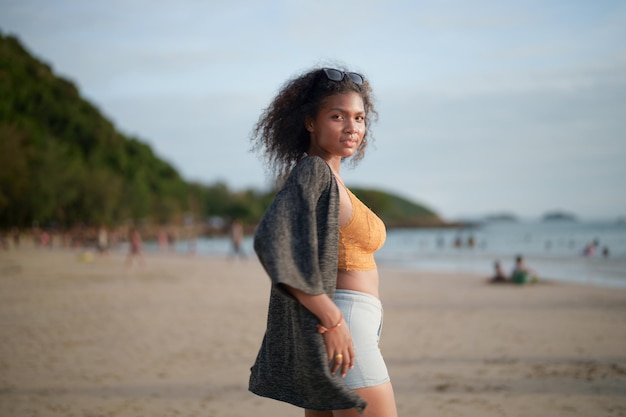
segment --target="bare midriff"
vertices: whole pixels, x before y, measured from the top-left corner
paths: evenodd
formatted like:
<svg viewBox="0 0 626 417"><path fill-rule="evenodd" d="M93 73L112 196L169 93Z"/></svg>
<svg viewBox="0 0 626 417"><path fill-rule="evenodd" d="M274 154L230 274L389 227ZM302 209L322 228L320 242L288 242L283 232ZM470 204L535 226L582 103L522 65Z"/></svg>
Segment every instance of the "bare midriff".
<svg viewBox="0 0 626 417"><path fill-rule="evenodd" d="M335 288L363 292L379 298L379 278L377 269L364 271L352 270L348 271L342 270L338 270L337 275L337 284Z"/></svg>

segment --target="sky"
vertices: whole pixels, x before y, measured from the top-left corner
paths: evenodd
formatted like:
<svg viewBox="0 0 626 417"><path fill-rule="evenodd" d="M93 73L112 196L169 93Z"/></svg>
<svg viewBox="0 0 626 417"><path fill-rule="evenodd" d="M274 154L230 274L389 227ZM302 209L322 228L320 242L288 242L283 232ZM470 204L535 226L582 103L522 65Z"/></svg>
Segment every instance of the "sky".
<svg viewBox="0 0 626 417"><path fill-rule="evenodd" d="M379 119L372 127L374 140L364 160L353 168L346 164L340 172L347 185L382 189L428 206L449 221L506 213L533 220L559 209L585 220L626 218L626 1L580 0L475 1L363 0L270 1L242 0L110 0L105 2L82 0L0 0L0 31L17 36L32 54L52 66L55 73L75 83L83 95L125 134L149 143L157 155L172 164L185 179L209 184L224 182L233 190L250 188L267 189L272 182L260 156L251 152L250 134L262 111L287 80L317 65L343 65L366 76L373 85Z"/></svg>

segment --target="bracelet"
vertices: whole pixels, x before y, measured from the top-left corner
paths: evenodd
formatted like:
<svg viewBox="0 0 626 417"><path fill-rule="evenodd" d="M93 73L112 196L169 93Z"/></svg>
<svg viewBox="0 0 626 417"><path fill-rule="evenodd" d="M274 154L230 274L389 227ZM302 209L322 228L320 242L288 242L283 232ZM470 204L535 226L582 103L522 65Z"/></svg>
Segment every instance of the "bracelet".
<svg viewBox="0 0 626 417"><path fill-rule="evenodd" d="M317 324L318 333L323 334L332 331L341 326L341 324L343 320L343 316L340 312L340 318L338 322L333 326L329 328L327 328L321 324Z"/></svg>

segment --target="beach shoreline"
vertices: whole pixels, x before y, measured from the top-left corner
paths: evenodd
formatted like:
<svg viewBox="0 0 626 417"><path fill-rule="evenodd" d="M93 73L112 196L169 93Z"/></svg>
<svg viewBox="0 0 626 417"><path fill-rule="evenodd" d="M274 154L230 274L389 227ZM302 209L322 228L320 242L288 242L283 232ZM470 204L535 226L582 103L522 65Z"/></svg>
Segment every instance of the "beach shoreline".
<svg viewBox="0 0 626 417"><path fill-rule="evenodd" d="M247 391L247 379L264 332L269 280L254 256L245 259L203 255L146 253L144 265L125 266L126 254L118 250L102 257L94 251L26 248L0 253L0 415L79 416L109 415L114 416L300 416L303 412L290 405L258 397ZM484 276L460 273L426 272L381 267L381 296L386 315L381 345L393 381L400 416L626 416L626 327L626 290L549 281L531 286L488 285Z"/></svg>

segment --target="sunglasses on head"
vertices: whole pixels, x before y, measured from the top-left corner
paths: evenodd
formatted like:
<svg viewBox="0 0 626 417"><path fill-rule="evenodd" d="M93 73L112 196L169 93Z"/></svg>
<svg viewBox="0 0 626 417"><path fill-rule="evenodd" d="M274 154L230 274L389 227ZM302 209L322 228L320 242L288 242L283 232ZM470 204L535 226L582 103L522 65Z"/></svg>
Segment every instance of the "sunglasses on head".
<svg viewBox="0 0 626 417"><path fill-rule="evenodd" d="M343 80L346 75L356 84L360 85L364 84L364 80L363 76L357 73L351 72L345 72L340 70L329 68L324 68L323 70L325 74L328 79L334 81L339 82Z"/></svg>

